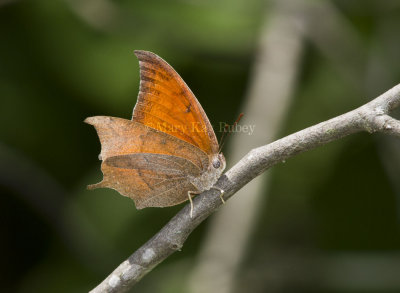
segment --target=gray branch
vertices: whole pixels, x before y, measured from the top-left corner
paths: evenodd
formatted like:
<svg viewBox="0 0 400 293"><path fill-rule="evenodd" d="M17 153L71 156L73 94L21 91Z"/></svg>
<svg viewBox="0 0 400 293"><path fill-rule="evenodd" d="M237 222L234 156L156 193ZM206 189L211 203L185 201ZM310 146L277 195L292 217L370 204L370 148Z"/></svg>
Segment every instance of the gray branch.
<svg viewBox="0 0 400 293"><path fill-rule="evenodd" d="M315 148L354 133L365 131L371 133L380 132L400 137L400 121L395 119L388 115L390 111L400 106L400 84L370 102L354 110L285 137L264 146L253 149L219 179L216 186L225 190L224 200L228 199L247 183L274 165L284 161L295 155ZM190 218L190 205L187 205L170 220L163 228L119 266L102 282L90 292L126 292L156 266L173 253L180 250L190 233L203 221L222 205L219 195L219 191L212 189L202 193L194 199L194 205L193 218Z"/></svg>

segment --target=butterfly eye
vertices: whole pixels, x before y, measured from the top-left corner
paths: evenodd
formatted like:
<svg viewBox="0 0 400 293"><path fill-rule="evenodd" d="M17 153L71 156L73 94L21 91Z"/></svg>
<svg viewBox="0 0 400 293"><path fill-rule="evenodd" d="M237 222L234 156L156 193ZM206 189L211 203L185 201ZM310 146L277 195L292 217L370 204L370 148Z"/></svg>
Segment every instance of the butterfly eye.
<svg viewBox="0 0 400 293"><path fill-rule="evenodd" d="M216 169L218 169L221 165L220 161L218 159L214 159L212 163L213 167Z"/></svg>

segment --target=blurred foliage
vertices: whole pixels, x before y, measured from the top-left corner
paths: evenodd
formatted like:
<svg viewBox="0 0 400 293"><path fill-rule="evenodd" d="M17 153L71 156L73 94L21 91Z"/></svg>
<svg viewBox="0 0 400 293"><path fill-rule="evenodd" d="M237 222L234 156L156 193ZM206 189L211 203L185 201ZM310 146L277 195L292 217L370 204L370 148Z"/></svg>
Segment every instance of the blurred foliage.
<svg viewBox="0 0 400 293"><path fill-rule="evenodd" d="M244 99L250 70L257 48L260 25L269 19L270 2L258 0L214 1L207 0L139 1L80 0L27 1L0 1L0 152L1 230L3 234L0 246L3 256L0 276L3 292L84 292L92 288L118 264L154 234L181 208L135 210L133 202L111 190L86 191L85 186L101 179L97 156L100 146L94 130L82 122L87 116L104 115L129 118L136 100L139 81L137 60L133 54L133 49L143 49L155 52L169 62L181 75L199 99L212 122L234 120ZM399 183L389 174L400 170L394 159L390 168L384 163L385 137L358 134L296 157L274 168L270 199L256 232L243 267L243 278L238 279L238 293L254 286L254 292L261 292L270 285L265 279L270 259L267 251L295 251L330 252L400 251L399 216ZM400 7L397 1L354 1L339 0L331 2L350 24L363 46L358 53L363 64L357 70L357 84L345 74L352 60L337 60L325 55L311 42L307 42L295 97L281 136L353 109L400 81L399 53ZM184 292L185 278L195 262L196 252L201 245L207 222L190 236L182 252L175 254L157 268L136 287L137 292ZM278 292L295 292L292 286ZM311 284L303 292L310 292L315 284ZM399 147L399 141L391 139L391 143Z"/></svg>

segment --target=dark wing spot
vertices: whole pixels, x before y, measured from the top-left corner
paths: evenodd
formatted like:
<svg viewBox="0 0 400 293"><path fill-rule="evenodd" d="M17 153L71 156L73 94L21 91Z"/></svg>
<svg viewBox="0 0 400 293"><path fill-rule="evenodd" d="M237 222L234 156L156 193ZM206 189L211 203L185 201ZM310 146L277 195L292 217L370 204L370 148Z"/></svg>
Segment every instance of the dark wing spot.
<svg viewBox="0 0 400 293"><path fill-rule="evenodd" d="M191 104L190 104L186 107L186 111L184 112L188 113L191 112Z"/></svg>

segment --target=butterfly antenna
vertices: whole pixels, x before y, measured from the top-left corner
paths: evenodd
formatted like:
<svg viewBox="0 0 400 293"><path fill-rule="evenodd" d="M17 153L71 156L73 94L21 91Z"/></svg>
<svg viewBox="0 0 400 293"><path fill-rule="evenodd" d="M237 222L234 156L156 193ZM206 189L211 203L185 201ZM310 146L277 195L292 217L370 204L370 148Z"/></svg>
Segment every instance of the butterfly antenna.
<svg viewBox="0 0 400 293"><path fill-rule="evenodd" d="M222 144L223 145L225 140L224 139L226 135L226 134L228 131L229 125L227 124L225 124L222 135L220 139L219 146L220 146L219 149L218 154L221 150L222 148Z"/></svg>
<svg viewBox="0 0 400 293"><path fill-rule="evenodd" d="M222 150L222 148L226 141L228 136L232 133L229 129L230 124L225 124L224 130L220 140L220 144L219 152L218 152L219 154ZM234 122L232 126L235 127L244 115L243 113L240 113L238 117L235 122Z"/></svg>

